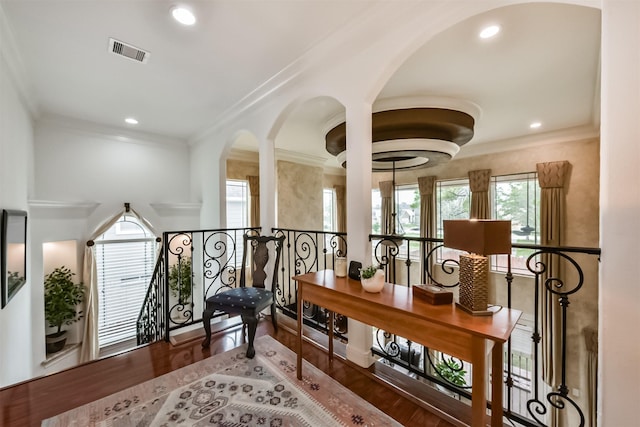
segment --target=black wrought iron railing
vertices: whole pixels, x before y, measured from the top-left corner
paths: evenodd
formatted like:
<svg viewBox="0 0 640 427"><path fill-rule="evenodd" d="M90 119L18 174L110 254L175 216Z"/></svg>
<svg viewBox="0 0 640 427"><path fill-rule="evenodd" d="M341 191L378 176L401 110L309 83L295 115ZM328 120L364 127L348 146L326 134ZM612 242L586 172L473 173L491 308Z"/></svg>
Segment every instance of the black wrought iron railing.
<svg viewBox="0 0 640 427"><path fill-rule="evenodd" d="M508 261L506 256L492 259L492 267L503 271L493 273L492 281L495 288L494 305L523 310L523 318L505 347L504 385L505 389L505 416L521 426L560 425L584 426L594 410L587 396L595 392L595 386L589 390L581 389L585 383L595 384L595 378L590 378L586 364L578 362L587 359L583 336L586 330L597 324L597 300L599 248L555 247L513 243L514 254ZM416 283L429 283L447 287L457 293L458 281L456 252L445 248L440 239L371 235L373 258L372 263L378 263L384 269L389 282L411 286ZM471 365L382 330L375 330L373 352L408 375L436 384L462 399L471 399ZM513 274L510 267L513 262L520 274ZM550 342L557 350L549 352ZM575 309L568 308L575 301ZM548 338L546 345L543 339L545 334ZM553 378L548 371L554 371Z"/></svg>
<svg viewBox="0 0 640 427"><path fill-rule="evenodd" d="M297 289L297 282L292 279L293 276L326 269L334 269L336 258L341 257L347 257L347 250L346 233L337 232L275 228L271 232L286 237L285 246L283 250L278 282L280 286L276 294L277 306L284 314L296 319L297 313L296 301ZM303 303L303 309L304 323L327 333L328 318L324 309L313 304ZM334 332L338 338L346 339L347 332L347 320L344 316L337 314L334 323Z"/></svg>
<svg viewBox="0 0 640 427"><path fill-rule="evenodd" d="M239 277L243 252L243 234L248 233L260 234L260 228L235 228L227 229L175 231L163 233L163 247L137 321L137 335L138 345L162 339L169 340L170 332L201 322L204 303L207 297L223 290L235 287ZM214 317L224 316L224 313L217 313Z"/></svg>
<svg viewBox="0 0 640 427"><path fill-rule="evenodd" d="M554 419L564 419L563 425L586 425L592 415L587 396L595 391L594 385L585 391L585 384L595 384L595 378L586 378L585 351L581 338L585 330L597 323L597 300L599 248L554 247L514 244L514 256L492 259L492 267L502 272L491 272L494 305L522 310L524 315L506 346L504 360L504 414L515 424L527 426L556 425ZM259 233L259 229L244 228L171 232L164 234L164 246L138 320L138 343L145 343L168 337L171 331L200 322L205 297L237 285L242 255L242 234ZM418 283L430 283L450 288L456 294L458 285L456 252L444 247L441 239L371 235L372 262L382 265L388 282L409 286ZM325 269L333 269L337 257L347 256L346 233L276 228L271 233L285 235L286 243L282 255L275 292L278 308L283 314L296 318L297 285L292 276ZM473 367L467 363L381 330L374 330L373 353L406 374L438 386L460 399L470 399ZM306 324L326 333L328 324L325 309L312 305L304 305L303 319ZM347 319L336 313L335 335L348 341ZM545 303L554 306L555 329L546 328ZM552 338L557 351L549 354L544 341L544 334ZM547 378L549 366L554 368L554 379ZM548 273L560 271L556 276Z"/></svg>
<svg viewBox="0 0 640 427"><path fill-rule="evenodd" d="M166 316L166 311L164 308L164 293L166 292L165 279L165 262L164 251L160 251L148 289L136 323L137 335L137 345L145 344L157 341L164 338L165 334Z"/></svg>

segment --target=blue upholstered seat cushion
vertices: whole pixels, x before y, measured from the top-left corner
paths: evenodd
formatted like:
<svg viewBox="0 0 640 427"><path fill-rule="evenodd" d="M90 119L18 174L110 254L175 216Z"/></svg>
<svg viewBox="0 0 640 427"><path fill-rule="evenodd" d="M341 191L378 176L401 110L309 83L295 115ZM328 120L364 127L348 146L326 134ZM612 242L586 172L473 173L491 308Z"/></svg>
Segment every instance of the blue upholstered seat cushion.
<svg viewBox="0 0 640 427"><path fill-rule="evenodd" d="M257 307L265 306L272 303L272 293L269 291L261 288L245 287L240 287L225 291L208 298L206 301L208 306L228 307L246 309L254 309Z"/></svg>

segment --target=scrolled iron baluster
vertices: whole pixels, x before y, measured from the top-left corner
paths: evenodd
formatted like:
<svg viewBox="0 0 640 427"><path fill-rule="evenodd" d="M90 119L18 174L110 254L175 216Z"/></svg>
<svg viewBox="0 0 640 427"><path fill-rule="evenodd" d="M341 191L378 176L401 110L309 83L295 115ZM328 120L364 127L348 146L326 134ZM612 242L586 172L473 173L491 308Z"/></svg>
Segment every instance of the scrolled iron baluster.
<svg viewBox="0 0 640 427"><path fill-rule="evenodd" d="M395 340L395 335L381 329L378 329L376 336L376 341L378 345L385 357L385 358L390 359L398 358L400 354L400 347ZM384 339L381 343L380 336ZM387 341L392 338L394 339L391 341Z"/></svg>
<svg viewBox="0 0 640 427"><path fill-rule="evenodd" d="M177 303L172 306L169 311L169 318L172 324L181 325L187 323L191 320L193 314L191 309L187 309L188 305L181 303Z"/></svg>
<svg viewBox="0 0 640 427"><path fill-rule="evenodd" d="M296 268L296 274L301 274L309 272L318 264L318 250L317 241L314 241L313 237L307 232L303 232L296 235L294 239L295 262Z"/></svg>
<svg viewBox="0 0 640 427"><path fill-rule="evenodd" d="M203 279L209 282L204 291L204 299L208 296L212 286L219 281L219 285L214 293L235 287L236 281L236 272L235 259L237 243L233 237L228 232L222 231L217 231L208 235L203 242ZM232 244L231 250L229 250L228 240L231 240Z"/></svg>
<svg viewBox="0 0 640 427"><path fill-rule="evenodd" d="M562 318L561 323L562 327L560 340L561 348L561 381L557 391L548 392L545 399L554 408L560 410L566 410L565 402L569 403L580 417L580 426L584 426L585 418L582 410L568 395L569 389L566 383L567 317L567 311L570 303L569 296L580 290L584 283L584 274L578 263L574 259L562 252L554 250L544 249L533 252L526 260L527 269L536 275L536 284L540 283L539 278L550 269L541 258L545 255L558 257L556 262L566 261L566 265L572 266L578 274L578 279L572 287L567 287L565 281L559 277L549 277L544 280L543 286L546 291L557 296ZM547 415L548 410L544 403L538 399L538 377L536 364L535 386L534 398L527 401L527 409L529 413L540 425L544 425L539 416ZM541 340L538 323L536 320L535 328L532 339L536 345L535 360L538 361L538 345ZM537 310L539 295L536 287L535 302ZM564 271L563 275L568 274Z"/></svg>
<svg viewBox="0 0 640 427"><path fill-rule="evenodd" d="M333 250L335 256L340 257L347 257L347 245L345 237L341 235L333 234L329 241L329 245ZM345 249L344 253L340 248L342 245Z"/></svg>
<svg viewBox="0 0 640 427"><path fill-rule="evenodd" d="M343 315L338 313L334 313L334 331L338 333L339 334L346 334L348 330L348 325L347 318Z"/></svg>
<svg viewBox="0 0 640 427"><path fill-rule="evenodd" d="M455 266L459 267L459 261L452 259L444 259L441 264L441 269L445 274L450 275L454 274L456 270ZM459 281L453 284L447 285L440 282L432 275L430 269L426 269L426 274L430 282L442 287L449 288L453 288L459 285ZM431 265L430 261L431 257L435 255L438 249L445 246L441 244L433 247L426 255L424 261L424 265Z"/></svg>
<svg viewBox="0 0 640 427"><path fill-rule="evenodd" d="M576 402L568 396L559 392L551 392L547 394L546 399L551 406L559 410L566 410L567 406L564 402L567 402L574 408L580 419L578 427L584 427L586 421L583 412ZM527 410L534 420L541 426L547 426L541 418L547 415L548 410L546 405L538 399L531 399L527 401Z"/></svg>

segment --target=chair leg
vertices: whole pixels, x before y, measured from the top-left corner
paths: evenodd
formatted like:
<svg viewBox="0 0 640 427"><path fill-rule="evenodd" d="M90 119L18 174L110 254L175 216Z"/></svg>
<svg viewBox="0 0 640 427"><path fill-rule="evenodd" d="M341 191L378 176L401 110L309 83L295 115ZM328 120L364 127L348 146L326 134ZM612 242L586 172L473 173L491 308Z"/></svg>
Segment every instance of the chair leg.
<svg viewBox="0 0 640 427"><path fill-rule="evenodd" d="M258 317L257 313L253 315L243 315L242 318L243 322L247 325L248 331L247 335L248 337L248 345L246 355L247 358L252 359L255 355L255 350L253 345L258 323Z"/></svg>
<svg viewBox="0 0 640 427"><path fill-rule="evenodd" d="M274 332L277 332L278 330L276 315L276 305L274 301L271 306L271 313L272 323L274 328Z"/></svg>
<svg viewBox="0 0 640 427"><path fill-rule="evenodd" d="M213 314L213 311L204 309L202 317L203 317L203 324L205 332L205 338L202 343L202 347L204 348L208 348L210 344L211 336L211 326L210 321Z"/></svg>

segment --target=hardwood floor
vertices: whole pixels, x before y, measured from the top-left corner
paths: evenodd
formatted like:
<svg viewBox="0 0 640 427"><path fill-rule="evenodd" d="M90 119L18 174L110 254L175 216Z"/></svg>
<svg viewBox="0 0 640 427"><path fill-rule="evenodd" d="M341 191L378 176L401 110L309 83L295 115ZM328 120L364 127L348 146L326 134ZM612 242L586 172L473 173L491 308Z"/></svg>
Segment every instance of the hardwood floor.
<svg viewBox="0 0 640 427"><path fill-rule="evenodd" d="M228 350L242 344L241 328L237 327L213 335L209 349L201 349L201 339L195 339L176 346L170 343L159 342L118 355L86 364L72 369L29 381L0 390L0 426L40 426L42 420L98 399L179 368ZM406 426L449 427L453 425L429 411L412 398L399 392L372 375L374 369L366 370L355 366L338 358L329 364L326 352L314 345L305 342L303 349L303 357L348 388ZM270 321L260 321L257 336L269 334L288 347L294 350L295 336L284 324L275 334Z"/></svg>

